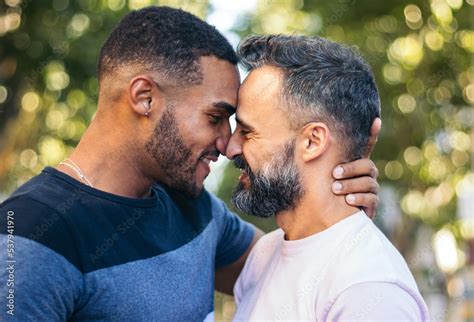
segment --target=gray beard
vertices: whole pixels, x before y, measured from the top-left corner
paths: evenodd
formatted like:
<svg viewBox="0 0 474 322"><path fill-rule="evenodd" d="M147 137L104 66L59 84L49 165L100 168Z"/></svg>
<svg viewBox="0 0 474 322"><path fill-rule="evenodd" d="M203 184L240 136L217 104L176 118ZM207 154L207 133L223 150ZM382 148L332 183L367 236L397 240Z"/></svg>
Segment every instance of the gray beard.
<svg viewBox="0 0 474 322"><path fill-rule="evenodd" d="M294 160L295 141L294 140L286 144L279 155L271 161L267 174L259 173L253 173L242 155L235 158L234 162L237 167L243 169L248 173L250 181L250 187L246 190L240 182L233 193L232 200L233 205L240 211L247 214L259 217L267 218L275 214L292 209L297 205L304 193L301 183L300 175Z"/></svg>

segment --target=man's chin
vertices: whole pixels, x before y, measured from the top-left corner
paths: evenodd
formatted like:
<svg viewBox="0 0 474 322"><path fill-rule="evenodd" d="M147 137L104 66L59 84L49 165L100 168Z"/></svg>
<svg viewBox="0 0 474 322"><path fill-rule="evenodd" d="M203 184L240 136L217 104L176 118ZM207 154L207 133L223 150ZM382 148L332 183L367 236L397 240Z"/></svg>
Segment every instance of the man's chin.
<svg viewBox="0 0 474 322"><path fill-rule="evenodd" d="M200 185L196 184L189 184L189 182L186 183L182 182L173 182L167 186L183 195L187 198L191 199L195 199L199 197L203 192L204 191L204 187L202 183Z"/></svg>
<svg viewBox="0 0 474 322"><path fill-rule="evenodd" d="M195 168L192 176L189 176L186 182L182 181L178 190L184 194L187 198L191 199L195 199L199 197L203 193L204 189L204 181L209 173L203 173Z"/></svg>
<svg viewBox="0 0 474 322"><path fill-rule="evenodd" d="M250 193L247 189L243 188L242 183L239 182L233 194L231 199L232 203L236 209L245 214L261 218L269 218L275 215L271 212L265 211L265 209L261 209L261 205L255 205L254 202L255 202L250 195Z"/></svg>
<svg viewBox="0 0 474 322"><path fill-rule="evenodd" d="M190 199L196 199L203 193L204 189L203 185L199 186L195 186L192 188L187 189L183 191L182 191L185 196Z"/></svg>

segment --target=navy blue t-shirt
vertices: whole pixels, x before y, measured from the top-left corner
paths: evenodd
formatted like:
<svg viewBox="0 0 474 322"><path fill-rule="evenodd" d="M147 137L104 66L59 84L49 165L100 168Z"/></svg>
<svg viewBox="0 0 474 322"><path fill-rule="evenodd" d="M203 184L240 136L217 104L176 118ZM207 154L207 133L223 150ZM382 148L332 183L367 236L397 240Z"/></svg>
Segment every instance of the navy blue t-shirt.
<svg viewBox="0 0 474 322"><path fill-rule="evenodd" d="M0 205L0 250L2 265L8 268L0 270L0 320L41 320L48 321L81 320L135 321L142 320L167 321L202 321L213 309L214 269L235 262L248 248L254 235L254 228L229 211L222 201L205 190L197 199L188 199L178 192L158 185L154 185L150 198L136 199L117 196L84 185L63 173L48 167L39 175L22 186L8 199Z"/></svg>

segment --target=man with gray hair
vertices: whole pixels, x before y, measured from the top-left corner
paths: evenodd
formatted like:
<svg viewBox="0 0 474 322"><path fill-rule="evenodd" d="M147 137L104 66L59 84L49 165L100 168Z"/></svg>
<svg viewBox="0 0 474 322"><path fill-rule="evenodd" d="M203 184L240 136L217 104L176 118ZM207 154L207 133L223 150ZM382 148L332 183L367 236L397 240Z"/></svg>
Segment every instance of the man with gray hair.
<svg viewBox="0 0 474 322"><path fill-rule="evenodd" d="M239 54L250 73L240 88L236 117L238 125L228 144L226 153L241 170L240 182L233 196L233 204L243 212L263 217L275 216L279 229L261 238L252 251L234 289L237 306L235 321L287 320L301 321L428 321L427 309L404 259L361 209L348 205L343 198L331 193L332 169L336 164L360 159L369 139L371 123L380 115L380 102L375 82L370 68L364 60L347 47L318 37L290 36L253 36L240 45Z"/></svg>

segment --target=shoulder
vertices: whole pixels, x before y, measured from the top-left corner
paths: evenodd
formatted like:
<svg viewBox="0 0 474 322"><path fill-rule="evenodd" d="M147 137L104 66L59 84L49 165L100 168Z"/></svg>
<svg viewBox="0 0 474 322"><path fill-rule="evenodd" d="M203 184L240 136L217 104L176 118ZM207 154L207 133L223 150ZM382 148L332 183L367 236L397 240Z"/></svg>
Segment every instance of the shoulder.
<svg viewBox="0 0 474 322"><path fill-rule="evenodd" d="M59 172L53 168L47 167L38 175L34 177L22 185L6 200L1 204L12 203L20 203L24 200L33 200L44 205L61 212L72 203L81 198L81 191L77 189L66 180L62 180L60 176L55 173Z"/></svg>
<svg viewBox="0 0 474 322"><path fill-rule="evenodd" d="M369 320L374 321L429 321L426 305L407 290L394 283L382 282L367 282L353 285L342 292L326 311L323 321L342 321L346 320L355 321L365 321Z"/></svg>
<svg viewBox="0 0 474 322"><path fill-rule="evenodd" d="M41 242L42 237L50 238L58 233L54 228L59 228L63 229L66 224L67 217L71 217L72 211L85 197L85 193L54 174L58 171L51 168L46 168L42 173L31 179L16 190L10 197L0 204L0 220L3 224L7 213L14 213L16 218L16 228L18 233L25 237Z"/></svg>
<svg viewBox="0 0 474 322"><path fill-rule="evenodd" d="M318 305L326 307L327 303L331 303L345 291L357 285L362 285L365 283L381 283L388 289L395 287L401 289L419 302L424 303L415 281L404 259L398 251L376 226L367 218L363 216L359 216L353 223L350 231L337 248L330 260L329 265L325 272L326 276L321 282L320 293L318 296ZM331 278L337 275L337 279ZM324 304L320 301L327 302Z"/></svg>
<svg viewBox="0 0 474 322"><path fill-rule="evenodd" d="M17 236L25 238L38 243L62 255L70 260L73 264L77 265L78 259L75 249L74 243L71 238L71 225L65 215L71 207L80 197L71 191L70 194L58 192L63 189L54 189L45 172L34 178L22 186L0 205L0 234L8 234L12 232Z"/></svg>
<svg viewBox="0 0 474 322"><path fill-rule="evenodd" d="M65 229L66 222L62 216L61 212L40 200L35 199L32 195L22 195L7 200L0 205L0 233L7 234L6 226L14 227L15 234L27 238L40 242L42 242L46 239L55 238L53 237L62 235L60 231Z"/></svg>
<svg viewBox="0 0 474 322"><path fill-rule="evenodd" d="M331 265L343 279L345 284L375 281L397 282L402 281L408 285L416 287L415 282L407 265L403 257L394 246L376 226L371 220L364 216L359 215L359 217L339 247L338 251L333 258L333 262ZM350 263L350 266L343 264Z"/></svg>

